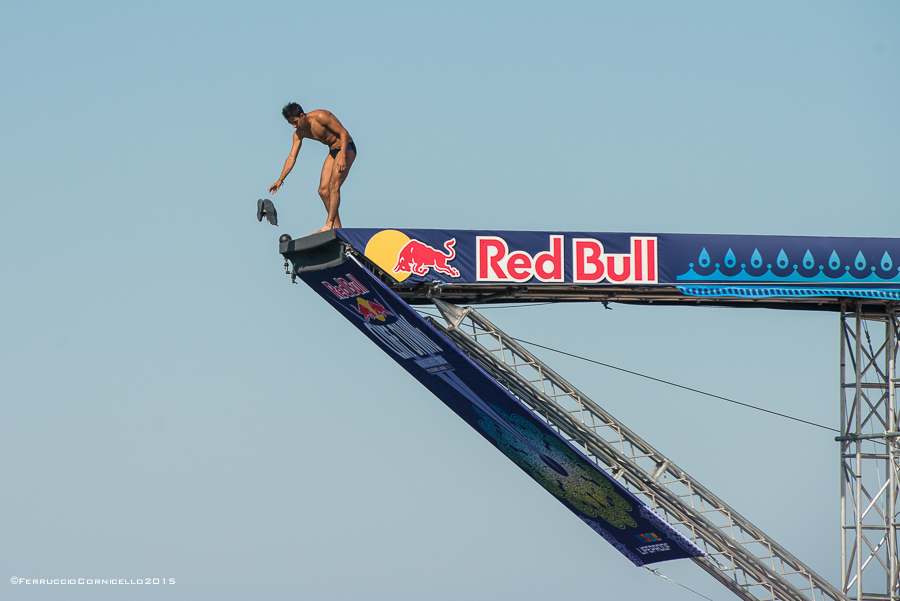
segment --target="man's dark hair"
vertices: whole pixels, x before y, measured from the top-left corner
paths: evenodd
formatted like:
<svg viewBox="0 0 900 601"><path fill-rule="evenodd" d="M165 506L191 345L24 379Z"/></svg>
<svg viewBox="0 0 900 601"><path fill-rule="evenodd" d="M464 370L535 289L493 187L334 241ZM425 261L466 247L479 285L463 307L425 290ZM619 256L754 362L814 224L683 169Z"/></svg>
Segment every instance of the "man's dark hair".
<svg viewBox="0 0 900 601"><path fill-rule="evenodd" d="M299 117L303 114L303 110L301 106L294 102L290 102L283 107L282 112L283 117L288 120L294 117Z"/></svg>

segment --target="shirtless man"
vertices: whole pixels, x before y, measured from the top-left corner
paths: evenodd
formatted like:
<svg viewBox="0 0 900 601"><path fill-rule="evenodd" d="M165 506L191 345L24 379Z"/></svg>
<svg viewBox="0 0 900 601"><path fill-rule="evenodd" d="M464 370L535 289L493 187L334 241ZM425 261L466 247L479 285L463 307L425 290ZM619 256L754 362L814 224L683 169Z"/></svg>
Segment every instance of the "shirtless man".
<svg viewBox="0 0 900 601"><path fill-rule="evenodd" d="M316 110L306 114L298 103L291 102L284 106L282 112L283 116L296 131L293 135L293 145L280 177L269 189L269 193L274 195L281 187L294 165L304 138L308 138L322 143L329 147L329 154L326 158L322 170L318 191L327 211L326 225L315 233L341 227L339 212L340 198L340 190L357 155L356 148L351 136L334 115L326 110Z"/></svg>

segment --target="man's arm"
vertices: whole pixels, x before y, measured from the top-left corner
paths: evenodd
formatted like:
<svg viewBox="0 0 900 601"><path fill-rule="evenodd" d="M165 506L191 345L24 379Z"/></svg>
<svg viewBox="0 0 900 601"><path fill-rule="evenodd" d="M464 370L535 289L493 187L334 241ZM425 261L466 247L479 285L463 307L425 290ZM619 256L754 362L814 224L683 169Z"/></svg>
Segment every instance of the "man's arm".
<svg viewBox="0 0 900 601"><path fill-rule="evenodd" d="M280 188L283 184L286 177L290 172L294 165L303 141L295 131L293 137L293 142L291 151L285 162L283 170L279 179L268 189L269 193L274 195Z"/></svg>

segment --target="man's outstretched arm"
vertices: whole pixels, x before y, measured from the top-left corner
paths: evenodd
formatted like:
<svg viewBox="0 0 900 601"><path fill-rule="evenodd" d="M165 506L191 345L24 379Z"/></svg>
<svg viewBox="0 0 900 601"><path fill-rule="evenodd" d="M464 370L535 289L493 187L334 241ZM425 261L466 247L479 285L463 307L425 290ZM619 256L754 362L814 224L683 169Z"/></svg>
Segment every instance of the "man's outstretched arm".
<svg viewBox="0 0 900 601"><path fill-rule="evenodd" d="M280 188L283 184L286 177L292 169L296 161L303 140L295 133L293 137L293 144L290 153L285 162L283 170L278 180L268 189L269 193L274 195Z"/></svg>

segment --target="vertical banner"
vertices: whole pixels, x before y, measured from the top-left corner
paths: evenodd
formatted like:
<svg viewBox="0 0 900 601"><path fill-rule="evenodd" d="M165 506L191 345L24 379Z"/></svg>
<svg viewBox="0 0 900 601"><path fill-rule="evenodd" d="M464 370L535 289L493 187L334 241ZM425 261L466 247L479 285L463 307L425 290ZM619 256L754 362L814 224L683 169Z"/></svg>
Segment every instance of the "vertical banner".
<svg viewBox="0 0 900 601"><path fill-rule="evenodd" d="M542 421L395 294L354 258L336 267L301 273L299 277L467 423L627 558L636 565L704 555L701 550Z"/></svg>

